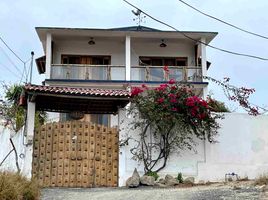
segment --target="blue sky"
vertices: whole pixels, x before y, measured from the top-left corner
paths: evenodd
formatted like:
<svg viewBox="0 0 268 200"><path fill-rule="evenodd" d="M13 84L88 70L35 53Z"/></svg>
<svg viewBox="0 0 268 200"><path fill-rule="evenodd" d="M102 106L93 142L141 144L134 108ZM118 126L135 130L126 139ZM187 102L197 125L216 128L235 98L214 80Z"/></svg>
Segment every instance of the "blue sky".
<svg viewBox="0 0 268 200"><path fill-rule="evenodd" d="M35 57L43 56L43 49L35 31L36 26L80 27L101 28L107 28L129 26L134 26L132 8L126 4L121 0L106 0L90 1L60 0L54 1L48 0L44 1L28 0L16 0L10 1L4 0L0 0L0 6L1 10L0 15L0 35L15 51L23 60L29 60L31 51L35 51ZM181 3L177 0L128 0L154 16L172 25L181 30L198 31L215 31L220 33L211 44L218 47L238 52L256 55L268 58L268 40L255 37L239 31L201 15ZM252 102L261 106L268 106L268 83L268 61L264 61L231 55L208 48L207 53L208 58L212 63L208 75L218 79L225 77L230 77L232 85L251 87L256 89L256 93L250 99ZM184 0L191 4L208 13L251 31L268 36L268 17L267 13L268 1L264 0L253 1L251 0L201 0ZM15 64L22 71L23 65L0 43L0 80L12 83L19 81L19 75L15 76L14 73L19 74L3 52L2 47ZM222 92L216 85L211 84L209 88L219 100L227 101ZM169 30L168 28L150 19L146 19L145 26L165 30ZM33 78L33 82L39 84L44 80L44 76L40 76L34 67ZM226 103L233 109L237 108L236 104ZM5 67L7 67L14 72L9 72Z"/></svg>

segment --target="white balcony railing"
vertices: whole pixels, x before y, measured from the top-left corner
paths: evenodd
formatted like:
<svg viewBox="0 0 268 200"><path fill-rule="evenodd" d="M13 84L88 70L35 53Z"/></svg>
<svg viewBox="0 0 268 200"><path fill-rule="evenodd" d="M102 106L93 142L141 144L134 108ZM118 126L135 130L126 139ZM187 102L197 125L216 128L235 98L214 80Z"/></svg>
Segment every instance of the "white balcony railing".
<svg viewBox="0 0 268 200"><path fill-rule="evenodd" d="M56 79L91 80L125 80L125 66L105 65L82 65L56 64L51 65L51 79ZM136 81L166 81L170 79L174 79L178 81L198 81L198 82L202 81L201 77L202 73L201 67L191 66L168 66L169 70L169 73L167 73L163 70L163 66L131 66L131 80Z"/></svg>

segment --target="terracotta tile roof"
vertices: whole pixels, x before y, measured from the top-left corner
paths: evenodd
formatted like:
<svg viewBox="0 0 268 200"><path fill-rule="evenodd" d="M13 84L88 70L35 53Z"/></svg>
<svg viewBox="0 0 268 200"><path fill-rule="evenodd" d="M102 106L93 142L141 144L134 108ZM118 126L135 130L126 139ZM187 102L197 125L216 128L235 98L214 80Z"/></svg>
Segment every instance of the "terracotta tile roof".
<svg viewBox="0 0 268 200"><path fill-rule="evenodd" d="M75 87L71 87L53 86L33 85L28 85L30 84L26 85L25 86L25 90L28 92L38 92L42 93L59 94L76 95L89 96L108 97L129 97L131 96L130 92L126 90L112 89L103 89L80 87L81 88Z"/></svg>

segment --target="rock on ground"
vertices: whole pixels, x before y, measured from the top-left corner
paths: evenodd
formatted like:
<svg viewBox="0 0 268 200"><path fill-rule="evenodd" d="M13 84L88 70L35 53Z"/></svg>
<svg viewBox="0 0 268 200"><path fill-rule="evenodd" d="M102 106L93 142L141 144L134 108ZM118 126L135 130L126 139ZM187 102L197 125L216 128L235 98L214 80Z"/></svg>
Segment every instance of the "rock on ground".
<svg viewBox="0 0 268 200"><path fill-rule="evenodd" d="M138 187L140 184L140 177L139 173L138 173L136 168L135 168L133 173L131 177L128 178L126 182L126 186L132 188Z"/></svg>
<svg viewBox="0 0 268 200"><path fill-rule="evenodd" d="M165 185L170 186L172 186L179 185L179 181L172 176L170 175L166 175L165 178Z"/></svg>
<svg viewBox="0 0 268 200"><path fill-rule="evenodd" d="M153 186L155 183L155 178L152 176L143 175L140 179L141 184L149 186Z"/></svg>

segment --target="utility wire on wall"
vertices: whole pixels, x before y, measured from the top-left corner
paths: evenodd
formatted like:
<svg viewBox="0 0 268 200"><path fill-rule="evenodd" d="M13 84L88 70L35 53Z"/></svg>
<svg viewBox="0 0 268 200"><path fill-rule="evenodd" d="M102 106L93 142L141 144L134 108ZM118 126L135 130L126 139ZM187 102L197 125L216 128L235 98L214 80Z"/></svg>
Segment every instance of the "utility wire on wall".
<svg viewBox="0 0 268 200"><path fill-rule="evenodd" d="M249 54L242 53L236 52L229 50L217 47L201 41L195 39L189 36L185 33L184 32L179 30L173 26L172 26L167 23L160 20L145 12L136 6L132 4L126 0L122 0L134 8L141 11L142 13L150 18L155 21L172 29L176 31L182 35L186 38L195 42L200 43L206 45L206 46L216 50L231 54L239 56L247 57L256 59L266 61L268 61L268 58L266 58Z"/></svg>
<svg viewBox="0 0 268 200"><path fill-rule="evenodd" d="M192 9L208 17L218 21L222 23L232 27L243 32L259 37L264 39L268 39L268 37L251 31L249 31L245 29L230 23L218 18L208 14L204 12L189 4L182 0L177 0L179 1Z"/></svg>

